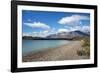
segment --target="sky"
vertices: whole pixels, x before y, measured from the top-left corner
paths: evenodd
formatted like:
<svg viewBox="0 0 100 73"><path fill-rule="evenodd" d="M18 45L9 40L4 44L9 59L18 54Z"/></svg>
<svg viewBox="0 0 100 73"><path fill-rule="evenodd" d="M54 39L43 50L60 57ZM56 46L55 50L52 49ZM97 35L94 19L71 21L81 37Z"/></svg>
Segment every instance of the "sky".
<svg viewBox="0 0 100 73"><path fill-rule="evenodd" d="M54 12L48 11L50 12L46 11L40 11L26 10L22 10L22 28L23 36L39 36L43 37L47 36L51 34L56 34L62 32L68 32L78 30L85 32L86 31L90 31L90 14L88 13L84 13L68 12Z"/></svg>

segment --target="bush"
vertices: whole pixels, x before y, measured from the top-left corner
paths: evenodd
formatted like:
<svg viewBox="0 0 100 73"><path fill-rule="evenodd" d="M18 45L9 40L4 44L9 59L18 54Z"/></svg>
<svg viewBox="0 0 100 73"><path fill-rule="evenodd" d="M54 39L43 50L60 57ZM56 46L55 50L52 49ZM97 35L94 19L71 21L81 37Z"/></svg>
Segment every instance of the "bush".
<svg viewBox="0 0 100 73"><path fill-rule="evenodd" d="M81 38L82 45L82 49L77 51L77 54L81 56L85 55L86 56L90 56L90 39L88 38L83 38L82 40Z"/></svg>

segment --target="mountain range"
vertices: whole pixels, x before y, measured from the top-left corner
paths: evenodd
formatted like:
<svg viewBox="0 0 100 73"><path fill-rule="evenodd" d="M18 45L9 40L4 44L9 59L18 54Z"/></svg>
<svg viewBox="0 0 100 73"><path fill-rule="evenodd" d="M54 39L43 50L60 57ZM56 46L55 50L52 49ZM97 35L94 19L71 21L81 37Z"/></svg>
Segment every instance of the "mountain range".
<svg viewBox="0 0 100 73"><path fill-rule="evenodd" d="M68 38L81 37L87 36L87 38L90 34L88 32L84 32L77 30L76 31L66 32L62 32L57 34L53 34L46 37L49 38Z"/></svg>
<svg viewBox="0 0 100 73"><path fill-rule="evenodd" d="M46 38L41 37L37 37L29 36L23 36L23 39L60 39L58 38L67 39L73 39L75 37L89 37L90 36L90 32L84 32L77 30L75 31L66 32L62 32L55 34L51 34L45 37Z"/></svg>

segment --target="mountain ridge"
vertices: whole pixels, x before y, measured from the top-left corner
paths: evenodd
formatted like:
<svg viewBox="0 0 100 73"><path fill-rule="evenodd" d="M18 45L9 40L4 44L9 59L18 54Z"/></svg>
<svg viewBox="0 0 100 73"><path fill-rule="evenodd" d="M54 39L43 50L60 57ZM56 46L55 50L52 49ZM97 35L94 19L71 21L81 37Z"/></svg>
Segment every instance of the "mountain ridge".
<svg viewBox="0 0 100 73"><path fill-rule="evenodd" d="M38 37L34 36L36 37L30 36L23 36L23 39L73 39L74 37L78 37L76 38L81 37L89 37L90 35L90 33L86 33L78 30L74 31L66 32L62 32L55 34L51 34L45 37Z"/></svg>

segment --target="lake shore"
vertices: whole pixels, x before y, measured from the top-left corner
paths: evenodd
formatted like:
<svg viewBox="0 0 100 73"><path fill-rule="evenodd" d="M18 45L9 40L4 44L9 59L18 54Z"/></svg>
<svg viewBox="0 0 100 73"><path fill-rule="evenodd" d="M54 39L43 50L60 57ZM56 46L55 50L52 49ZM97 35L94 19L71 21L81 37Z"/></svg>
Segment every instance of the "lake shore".
<svg viewBox="0 0 100 73"><path fill-rule="evenodd" d="M49 48L45 50L35 53L31 53L26 55L22 57L22 61L24 62L28 62L41 61L51 61L64 60L77 60L86 59L90 59L86 56L80 56L77 54L77 50L81 50L82 46L81 42L79 41L75 41L68 44L64 45L63 45L59 47L53 48Z"/></svg>

